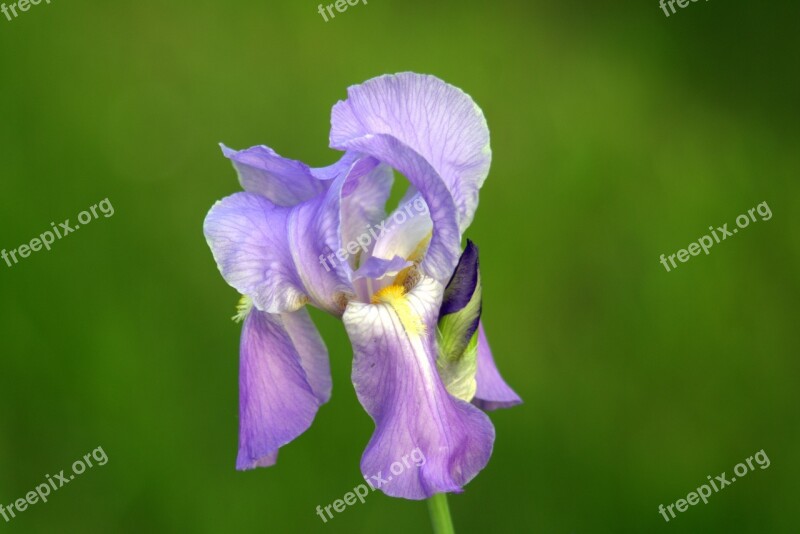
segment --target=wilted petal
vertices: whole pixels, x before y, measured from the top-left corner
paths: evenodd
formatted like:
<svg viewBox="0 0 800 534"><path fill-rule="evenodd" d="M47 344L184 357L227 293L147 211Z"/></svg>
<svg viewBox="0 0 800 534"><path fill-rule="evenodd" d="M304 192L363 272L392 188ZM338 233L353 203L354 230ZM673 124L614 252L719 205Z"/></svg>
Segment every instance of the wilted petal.
<svg viewBox="0 0 800 534"><path fill-rule="evenodd" d="M477 388L476 395L472 402L483 410L494 410L500 408L508 408L522 403L521 399L505 382L497 369L481 321L479 325L477 376L476 374Z"/></svg>
<svg viewBox="0 0 800 534"><path fill-rule="evenodd" d="M310 319L306 310L290 314L272 315L252 309L244 322L240 348L240 425L237 469L243 470L274 465L280 447L290 442L309 428L320 405L329 399L331 386L327 351Z"/></svg>
<svg viewBox="0 0 800 534"><path fill-rule="evenodd" d="M418 154L427 161L444 181L455 202L461 233L471 224L478 202L478 192L488 173L491 162L491 155L489 131L483 113L469 95L433 76L409 73L386 75L349 88L347 101L337 103L332 112L331 147L349 147L352 140L372 135L389 135Z"/></svg>
<svg viewBox="0 0 800 534"><path fill-rule="evenodd" d="M436 370L435 331L442 291L442 285L429 278L423 278L409 293L403 294L402 288L391 286L373 297L378 304L350 303L342 316L355 352L352 378L359 400L375 422L376 429L362 457L361 468L365 476L381 475L389 481L379 488L388 495L412 499L423 499L440 492L458 492L488 463L494 440L494 428L486 415L475 407L448 394ZM425 457L425 465L405 467L402 472L392 471L392 463L401 462L417 448Z"/></svg>

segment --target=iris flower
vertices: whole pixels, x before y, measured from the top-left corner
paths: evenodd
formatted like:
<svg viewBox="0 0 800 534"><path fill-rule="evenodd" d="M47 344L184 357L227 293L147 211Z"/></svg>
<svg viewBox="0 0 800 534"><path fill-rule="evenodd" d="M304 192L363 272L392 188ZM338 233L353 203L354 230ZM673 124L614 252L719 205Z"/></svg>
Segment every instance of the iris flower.
<svg viewBox="0 0 800 534"><path fill-rule="evenodd" d="M280 449L309 428L320 406L331 398L328 352L305 306L311 305L342 319L353 348L352 381L359 400L376 425L360 463L364 477L390 472L393 464L418 447L427 461L421 467L409 469L379 488L390 496L421 500L439 493L458 492L488 464L496 432L485 411L512 406L522 402L497 371L481 322L481 289L477 247L469 241L462 251L462 238L476 212L479 191L489 172L491 157L489 131L482 111L466 93L432 76L406 73L378 77L349 88L347 99L333 106L329 146L344 153L338 162L320 169L283 157L264 145L236 151L223 146L224 155L232 161L244 190L215 203L206 218L203 231L224 280L242 295L238 316L243 322L240 349L240 424L237 469L243 470L274 465ZM385 210L396 170L411 182L403 201L387 216Z"/></svg>

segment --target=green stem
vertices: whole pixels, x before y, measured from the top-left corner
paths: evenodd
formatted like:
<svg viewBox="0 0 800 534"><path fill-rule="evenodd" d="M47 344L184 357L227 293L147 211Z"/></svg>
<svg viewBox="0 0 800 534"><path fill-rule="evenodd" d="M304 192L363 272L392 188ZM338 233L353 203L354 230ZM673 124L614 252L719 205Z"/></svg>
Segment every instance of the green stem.
<svg viewBox="0 0 800 534"><path fill-rule="evenodd" d="M433 528L434 534L455 534L452 521L450 514L446 493L440 493L434 495L427 500Z"/></svg>

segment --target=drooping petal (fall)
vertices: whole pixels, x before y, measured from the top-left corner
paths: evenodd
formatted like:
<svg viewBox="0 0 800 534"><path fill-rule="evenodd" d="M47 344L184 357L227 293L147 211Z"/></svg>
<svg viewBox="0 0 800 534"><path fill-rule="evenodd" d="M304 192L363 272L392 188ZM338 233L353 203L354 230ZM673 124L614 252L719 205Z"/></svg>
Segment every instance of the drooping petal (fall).
<svg viewBox="0 0 800 534"><path fill-rule="evenodd" d="M280 447L290 442L310 427L320 405L330 399L331 383L327 351L306 310L286 314L274 315L251 309L244 322L240 348L240 424L237 469L243 470L274 465Z"/></svg>
<svg viewBox="0 0 800 534"><path fill-rule="evenodd" d="M286 331L289 336L298 355L309 385L320 404L327 403L331 396L332 384L328 352L324 342L310 316L307 309L301 309L296 312L280 314L280 318Z"/></svg>
<svg viewBox="0 0 800 534"><path fill-rule="evenodd" d="M521 399L504 381L496 366L481 322L478 329L478 338L477 371L476 377L477 389L475 397L472 403L484 410L492 410L512 407L522 403Z"/></svg>
<svg viewBox="0 0 800 534"><path fill-rule="evenodd" d="M286 233L291 209L277 206L262 196L252 193L236 193L216 203L209 212L204 223L204 233L223 278L239 292L252 298L258 309L272 313L295 311L308 301L295 266Z"/></svg>
<svg viewBox="0 0 800 534"><path fill-rule="evenodd" d="M388 495L413 499L423 499L440 492L458 492L488 463L494 440L494 427L486 415L469 403L455 398L446 391L436 369L435 331L443 287L432 278L422 278L409 292L399 286L390 286L373 295L373 304L350 302L343 316L343 320L354 349L354 360L352 378L359 400L375 422L376 429L362 457L361 468L365 476L381 476L388 481L379 488ZM418 448L425 457L424 465L396 470L397 463Z"/></svg>

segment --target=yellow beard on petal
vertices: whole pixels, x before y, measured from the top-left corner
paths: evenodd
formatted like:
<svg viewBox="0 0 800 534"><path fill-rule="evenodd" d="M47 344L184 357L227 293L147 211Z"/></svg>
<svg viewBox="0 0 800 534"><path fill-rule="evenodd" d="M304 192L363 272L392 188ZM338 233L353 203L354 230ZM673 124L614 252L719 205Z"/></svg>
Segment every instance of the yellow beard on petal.
<svg viewBox="0 0 800 534"><path fill-rule="evenodd" d="M405 329L407 333L419 336L424 335L426 330L425 326L421 319L411 307L406 296L406 290L403 286L397 285L390 285L380 290L373 295L371 300L372 304L387 304L394 310Z"/></svg>

